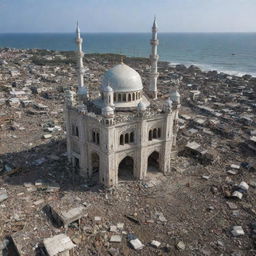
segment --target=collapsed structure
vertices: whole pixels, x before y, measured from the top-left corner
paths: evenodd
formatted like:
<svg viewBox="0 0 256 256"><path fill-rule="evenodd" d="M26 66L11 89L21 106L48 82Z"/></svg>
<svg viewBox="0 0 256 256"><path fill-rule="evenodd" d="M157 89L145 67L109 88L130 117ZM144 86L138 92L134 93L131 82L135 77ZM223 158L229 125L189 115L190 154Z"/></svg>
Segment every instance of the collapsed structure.
<svg viewBox="0 0 256 256"><path fill-rule="evenodd" d="M157 65L159 57L157 53L157 47L159 43L157 36L157 27L156 20L154 20L151 39L152 51L150 56L151 64L149 83L144 87L139 73L121 61L121 63L108 70L104 75L100 87L100 93L98 97L92 97L83 80L84 75L82 41L78 24L76 31L77 54L78 64L78 92L67 91L65 109L65 116L67 136L67 147L68 157L74 167L78 169L81 175L89 178L97 173L99 182L107 186L112 186L118 184L118 180L127 178L144 179L149 171L157 170L167 175L171 170L171 159L175 152L176 140L178 128L178 114L180 107L180 96L176 89L171 90L168 100L157 99L157 80L158 76Z"/></svg>

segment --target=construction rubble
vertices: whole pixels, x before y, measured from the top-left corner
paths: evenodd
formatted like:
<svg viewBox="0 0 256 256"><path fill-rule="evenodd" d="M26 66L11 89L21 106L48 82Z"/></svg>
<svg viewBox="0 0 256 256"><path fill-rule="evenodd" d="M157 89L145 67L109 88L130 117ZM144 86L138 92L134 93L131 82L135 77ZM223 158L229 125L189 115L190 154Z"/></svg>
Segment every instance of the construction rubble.
<svg viewBox="0 0 256 256"><path fill-rule="evenodd" d="M172 65L166 62L159 62L159 97L166 101L172 86L178 88L182 98L179 125L177 156L172 160L172 173L168 176L157 173L141 181L123 181L116 187L107 189L97 184L93 178L89 180L78 175L77 171L67 161L65 128L63 114L65 90L77 86L75 56L74 52L60 52L44 50L21 50L2 48L0 52L0 131L0 255L19 255L23 256L44 255L117 255L206 255L256 256L256 78L247 75L239 77L213 71L205 72L194 66ZM97 92L96 87L105 71L120 62L120 56L112 54L85 54L84 61L86 67L85 81L92 96ZM149 60L141 58L127 58L123 60L139 72L145 85L149 72Z"/></svg>

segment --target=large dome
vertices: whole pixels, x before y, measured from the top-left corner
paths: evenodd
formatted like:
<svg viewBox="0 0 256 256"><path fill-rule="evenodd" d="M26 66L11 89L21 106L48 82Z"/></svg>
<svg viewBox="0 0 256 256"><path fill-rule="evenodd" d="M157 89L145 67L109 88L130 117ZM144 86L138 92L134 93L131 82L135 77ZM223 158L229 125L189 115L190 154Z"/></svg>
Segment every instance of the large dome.
<svg viewBox="0 0 256 256"><path fill-rule="evenodd" d="M108 85L111 86L115 93L116 92L125 92L138 91L143 89L142 81L140 76L138 72L137 72L126 64L121 63L106 71L103 77L102 83L102 87L104 87Z"/></svg>

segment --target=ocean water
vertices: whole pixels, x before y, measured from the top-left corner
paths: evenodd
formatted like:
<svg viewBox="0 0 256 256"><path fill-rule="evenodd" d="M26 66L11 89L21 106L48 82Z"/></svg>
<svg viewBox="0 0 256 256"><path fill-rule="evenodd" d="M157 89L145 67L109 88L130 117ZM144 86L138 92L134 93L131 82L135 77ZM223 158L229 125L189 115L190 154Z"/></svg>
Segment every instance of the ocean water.
<svg viewBox="0 0 256 256"><path fill-rule="evenodd" d="M216 70L236 75L251 74L256 77L256 33L159 33L160 44L158 50L161 60L168 61L172 64L182 64L189 65L193 64L198 66L204 70ZM150 53L150 42L151 33L87 33L81 35L84 39L83 49L87 53L115 53L124 54L129 56L148 57ZM64 34L56 33L43 33L41 34L0 34L0 47L8 47L28 49L29 48L35 48L57 50L75 50L76 45L74 44L75 34L71 33Z"/></svg>

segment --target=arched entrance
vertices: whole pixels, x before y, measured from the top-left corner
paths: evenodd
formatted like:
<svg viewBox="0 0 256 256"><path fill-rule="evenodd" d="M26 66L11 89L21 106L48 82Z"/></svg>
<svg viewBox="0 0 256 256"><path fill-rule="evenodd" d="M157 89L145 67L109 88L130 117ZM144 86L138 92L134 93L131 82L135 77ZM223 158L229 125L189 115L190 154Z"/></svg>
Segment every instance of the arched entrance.
<svg viewBox="0 0 256 256"><path fill-rule="evenodd" d="M158 172L160 171L159 158L159 152L155 151L151 153L148 158L148 166L147 171L150 172Z"/></svg>
<svg viewBox="0 0 256 256"><path fill-rule="evenodd" d="M118 172L118 178L122 180L130 180L134 179L133 171L134 169L134 162L132 157L128 156L127 156L119 163Z"/></svg>
<svg viewBox="0 0 256 256"><path fill-rule="evenodd" d="M96 174L99 173L100 164L100 160L99 155L95 152L94 151L91 155L91 162L92 174Z"/></svg>

